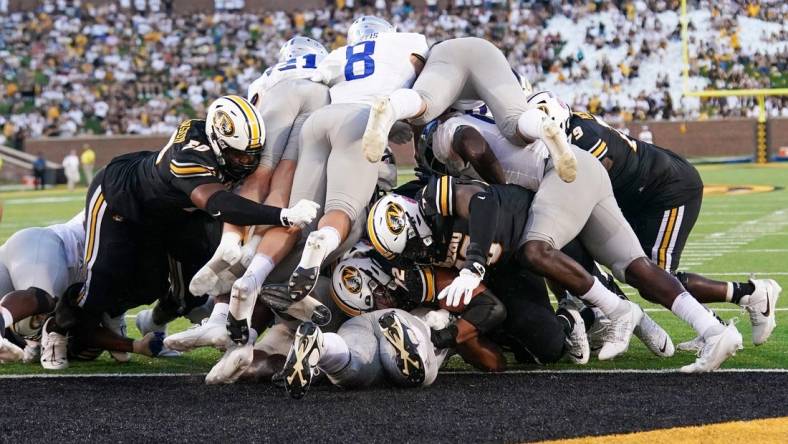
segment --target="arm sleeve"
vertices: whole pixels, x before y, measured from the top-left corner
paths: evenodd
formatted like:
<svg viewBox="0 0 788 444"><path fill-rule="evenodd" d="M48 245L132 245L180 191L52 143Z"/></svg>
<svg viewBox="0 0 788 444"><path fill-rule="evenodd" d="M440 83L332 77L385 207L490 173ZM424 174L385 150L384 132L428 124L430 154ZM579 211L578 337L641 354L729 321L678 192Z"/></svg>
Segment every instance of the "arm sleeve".
<svg viewBox="0 0 788 444"><path fill-rule="evenodd" d="M469 235L470 239L466 253L466 264L464 268L479 273L478 268L473 264L478 264L485 268L487 264L487 257L497 228L499 207L499 202L496 196L487 190L474 194L471 199L469 207L469 211L470 215L468 223Z"/></svg>
<svg viewBox="0 0 788 444"><path fill-rule="evenodd" d="M273 225L282 226L281 215L281 208L259 204L225 190L221 190L210 196L207 201L205 210L213 217L222 222L228 223L241 226L260 225Z"/></svg>

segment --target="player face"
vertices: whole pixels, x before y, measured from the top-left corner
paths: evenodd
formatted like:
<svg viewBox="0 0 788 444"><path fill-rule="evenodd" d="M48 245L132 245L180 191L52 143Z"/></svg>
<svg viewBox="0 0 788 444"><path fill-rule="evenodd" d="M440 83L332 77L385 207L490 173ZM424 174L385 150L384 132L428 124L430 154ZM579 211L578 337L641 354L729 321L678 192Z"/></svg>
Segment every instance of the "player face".
<svg viewBox="0 0 788 444"><path fill-rule="evenodd" d="M239 179L245 177L253 172L259 164L260 160L260 150L256 150L252 152L241 151L236 149L228 148L223 151L223 155L227 164L228 174L234 178Z"/></svg>

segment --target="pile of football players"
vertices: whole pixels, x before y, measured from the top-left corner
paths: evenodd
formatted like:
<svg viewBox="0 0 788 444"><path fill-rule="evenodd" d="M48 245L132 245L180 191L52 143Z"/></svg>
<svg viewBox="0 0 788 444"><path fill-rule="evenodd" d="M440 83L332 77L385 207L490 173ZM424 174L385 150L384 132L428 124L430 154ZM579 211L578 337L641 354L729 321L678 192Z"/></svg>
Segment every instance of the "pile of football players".
<svg viewBox="0 0 788 444"><path fill-rule="evenodd" d="M702 304L716 301L736 304L749 312L755 346L765 342L775 327L775 307L782 288L770 278L724 283L678 269L681 253L700 212L704 186L695 168L675 153L619 132L591 114L569 108L550 91L533 92L494 45L481 38L452 38L429 47L423 34L401 33L379 17L363 16L348 29L347 45L328 53L318 41L296 36L281 48L279 61L250 86L247 99L232 94L213 101L204 120L185 120L159 152L134 152L113 159L90 184L84 211L65 224L21 230L0 247L0 362L39 361L45 369L63 369L74 359L94 359L106 349L117 361L129 361L129 353L169 357L200 347L217 347L225 353L205 378L208 384L231 383L240 378L281 383L292 397L302 397L318 375L345 389L387 384L412 388L432 384L447 357L456 354L479 371L503 372L512 361L542 365L567 360L582 365L591 359L610 360L626 352L633 334L657 357L671 357L676 350L669 335L617 286L624 281L648 301L664 306L698 333L696 338L676 348L696 352L698 358L679 369L688 373L713 371L742 347L742 335ZM389 145L416 141L416 180L397 186L397 170ZM141 305L152 305L135 316L142 339L126 338L124 313ZM167 324L180 316L192 320L193 328L166 337ZM558 299L555 309L547 289Z"/></svg>

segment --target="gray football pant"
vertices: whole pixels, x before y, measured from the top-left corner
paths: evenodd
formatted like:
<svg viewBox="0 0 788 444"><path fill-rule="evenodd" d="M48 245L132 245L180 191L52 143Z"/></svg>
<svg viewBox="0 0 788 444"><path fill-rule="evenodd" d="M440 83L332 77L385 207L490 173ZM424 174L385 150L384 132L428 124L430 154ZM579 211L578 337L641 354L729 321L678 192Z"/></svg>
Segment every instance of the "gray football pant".
<svg viewBox="0 0 788 444"><path fill-rule="evenodd" d="M338 372L326 375L334 384L347 388L364 388L380 383L387 379L398 385L405 382L397 366L396 350L383 336L378 323L378 318L393 310L387 309L375 311L351 318L342 325L336 333L344 339L350 351L350 360L347 366ZM423 386L430 386L437 377L439 362L431 342L429 327L421 320L402 310L394 309L401 321L416 334L418 342L418 352L425 366L425 380Z"/></svg>
<svg viewBox="0 0 788 444"><path fill-rule="evenodd" d="M0 298L11 291L16 290L22 290L33 287L43 290L53 297L58 298L64 294L70 283L72 273L69 269L62 240L50 229L36 227L24 229L13 234L0 249Z"/></svg>
<svg viewBox="0 0 788 444"><path fill-rule="evenodd" d="M491 43L481 38L468 37L447 40L433 46L423 69L412 88L418 92L426 104L426 112L417 118L413 119L414 123L423 125L440 116L459 99L476 100L483 100L491 112L501 133L512 143L519 146L526 146L525 141L518 135L517 124L519 117L527 108L527 96L514 74L510 65L501 51Z"/></svg>
<svg viewBox="0 0 788 444"><path fill-rule="evenodd" d="M625 282L625 271L629 264L636 259L646 256L637 237L619 208L613 192L608 173L600 162L588 152L572 146L573 151L577 159L578 173L575 181L568 183L562 181L554 168L549 167L534 198L527 223L525 241L536 240L548 242L554 249L561 249L577 236L596 261L612 270L617 279Z"/></svg>
<svg viewBox="0 0 788 444"><path fill-rule="evenodd" d="M330 100L327 86L322 84L303 79L291 79L279 83L266 92L259 106L260 113L265 127L266 137L260 165L273 168L282 160L297 160L299 140L303 124L311 113L329 104Z"/></svg>
<svg viewBox="0 0 788 444"><path fill-rule="evenodd" d="M378 164L368 162L362 152L361 141L369 114L369 105L361 104L332 104L312 113L302 127L298 162L294 177L290 201L291 206L303 198L320 203L325 212L336 210L344 212L353 221L363 216L363 210L368 204L373 194L378 176Z"/></svg>

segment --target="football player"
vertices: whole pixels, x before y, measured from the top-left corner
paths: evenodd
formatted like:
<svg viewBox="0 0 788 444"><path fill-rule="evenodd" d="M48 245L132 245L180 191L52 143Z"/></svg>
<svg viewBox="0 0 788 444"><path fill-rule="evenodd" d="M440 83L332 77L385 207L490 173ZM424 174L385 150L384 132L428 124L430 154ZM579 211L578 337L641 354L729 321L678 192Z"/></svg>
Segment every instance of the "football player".
<svg viewBox="0 0 788 444"><path fill-rule="evenodd" d="M364 218L362 213L373 194L378 175L378 164L365 161L360 145L372 103L378 95L390 93L397 89L410 87L423 64L428 49L425 37L421 34L397 33L391 24L377 17L365 16L356 20L348 29L348 45L334 50L321 62L313 79L322 81L330 86L331 104L313 113L304 124L301 135L299 161L296 169L291 200L305 199L325 202L325 212L317 225L317 229L309 234L301 260L289 283L294 299L300 299L308 295L314 286L321 265L329 253L337 249L347 237L354 222Z"/></svg>
<svg viewBox="0 0 788 444"><path fill-rule="evenodd" d="M366 156L371 162L379 159L382 154L387 134L395 121L406 119L417 126L423 126L440 116L459 100L481 100L488 106L502 135L514 145L523 147L537 139L543 140L552 158L558 174L562 180L572 182L576 173L576 161L565 140L559 136L560 131L555 122L547 118L543 111L528 105L526 98L531 86L524 88L501 51L490 42L480 38L470 37L446 40L432 47L424 69L411 89L401 88L379 99L374 103L364 135L363 148Z"/></svg>
<svg viewBox="0 0 788 444"><path fill-rule="evenodd" d="M678 271L679 261L687 240L700 212L703 194L703 183L697 170L684 158L671 151L637 139L612 128L599 118L585 112L570 112L569 108L549 91L541 91L530 97L528 102L544 108L557 120L566 122L566 131L574 145L589 152L601 162L608 171L616 199L624 215L636 234L644 250L658 266L675 275L687 290L701 303L730 302L744 307L749 313L753 331L752 341L756 346L765 343L776 325L775 308L782 288L773 279L752 279L748 282L721 282L711 280L697 274Z"/></svg>
<svg viewBox="0 0 788 444"><path fill-rule="evenodd" d="M87 197L87 235L84 258L87 276L78 307L94 320L123 298L133 300L167 293L169 285L169 256L184 262L194 261L202 265L208 258L200 254L211 251L204 236L194 239L184 227L193 225L204 226L203 219L209 216L219 221L239 225L293 225L311 222L316 215L317 203L304 201L287 210L259 204L235 194L228 189L254 171L259 163L265 135L263 123L256 109L246 100L237 96L225 96L214 101L209 108L206 120L187 120L174 132L167 145L159 152L137 152L117 157L92 181ZM64 334L77 325L58 316L51 330L57 334Z"/></svg>

